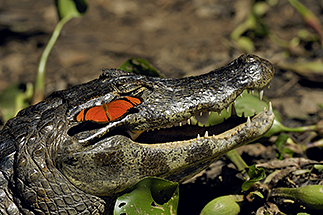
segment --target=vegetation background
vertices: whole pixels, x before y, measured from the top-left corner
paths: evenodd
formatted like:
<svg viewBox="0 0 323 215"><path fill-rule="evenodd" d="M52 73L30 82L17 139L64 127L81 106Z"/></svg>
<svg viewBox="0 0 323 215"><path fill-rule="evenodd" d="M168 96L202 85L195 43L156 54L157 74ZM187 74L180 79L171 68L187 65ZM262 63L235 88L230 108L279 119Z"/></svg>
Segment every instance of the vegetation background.
<svg viewBox="0 0 323 215"><path fill-rule="evenodd" d="M269 60L275 65L276 73L270 89L265 91L265 96L269 97L275 109L281 113L284 125L294 127L314 124L323 119L323 52L322 45L323 1L311 0L299 0L309 10L304 12L287 0L254 1L250 0L158 0L154 1L140 0L90 0L87 13L81 18L73 19L66 24L48 59L46 78L46 95L79 83L86 82L98 77L102 68L115 68L130 58L143 58L160 70L164 76L174 78L201 74L224 65L243 53L253 53ZM0 92L17 83L32 83L35 78L39 59L58 21L58 17L53 0L12 0L10 1L0 1ZM245 154L248 164L264 162L276 158L277 148L271 144L263 145L258 144L252 147L248 146L239 150ZM200 189L202 194L209 189L217 172L215 170L184 186L191 194ZM319 136L308 133L288 134L298 144L305 145L320 140ZM321 147L311 151L307 150L294 152L297 156L320 160ZM214 191L219 186L212 185Z"/></svg>

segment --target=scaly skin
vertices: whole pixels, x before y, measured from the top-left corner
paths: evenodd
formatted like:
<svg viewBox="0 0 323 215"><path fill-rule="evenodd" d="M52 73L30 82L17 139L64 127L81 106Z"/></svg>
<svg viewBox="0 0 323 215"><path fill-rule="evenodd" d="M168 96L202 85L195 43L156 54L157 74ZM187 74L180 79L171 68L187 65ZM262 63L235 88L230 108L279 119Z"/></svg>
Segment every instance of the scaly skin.
<svg viewBox="0 0 323 215"><path fill-rule="evenodd" d="M237 118L235 125L221 125L204 128L190 125L171 127L202 111L220 111L230 105L245 89L254 90L261 90L271 82L274 71L273 67L269 62L254 55L243 55L228 65L204 75L178 79L163 79L132 74L117 70L104 70L100 78L67 90L56 92L44 101L20 111L16 117L8 121L1 132L0 141L0 211L4 214L27 214L59 213L82 214L110 214L116 195L146 176L156 176L179 182L186 180L205 168L211 163L230 150L259 138L268 131L275 119L271 110L261 112L249 121ZM134 107L124 116L108 123L78 122L75 117L84 109L110 102L125 96L134 96L141 99L142 103Z"/></svg>

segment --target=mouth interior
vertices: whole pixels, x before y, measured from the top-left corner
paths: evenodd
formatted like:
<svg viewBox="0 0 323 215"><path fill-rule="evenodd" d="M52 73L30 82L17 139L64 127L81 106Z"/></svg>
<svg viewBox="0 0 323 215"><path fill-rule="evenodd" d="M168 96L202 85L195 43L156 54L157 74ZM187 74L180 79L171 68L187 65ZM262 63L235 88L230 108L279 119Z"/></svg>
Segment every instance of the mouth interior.
<svg viewBox="0 0 323 215"><path fill-rule="evenodd" d="M91 138L90 142L94 143L100 140L110 137L118 135L126 136L127 137L138 143L147 144L161 143L181 141L188 141L194 139L198 137L217 135L229 130L247 121L247 119L243 113L241 117L236 115L235 106L236 105L230 104L231 108L231 112L230 116L226 120L225 117L223 122L208 126L205 126L205 120L203 123L203 118L207 120L209 116L201 118L198 113L194 118L197 122L193 123L185 124L178 126L182 123L176 123L173 125L169 125L167 127L142 132L138 132L127 130L127 128L123 127L116 128L111 130L103 135L97 138ZM101 128L107 126L107 124L100 124L93 122L88 121L80 124L71 128L67 133L71 136L76 136L77 139L85 139L94 134Z"/></svg>
<svg viewBox="0 0 323 215"><path fill-rule="evenodd" d="M141 143L146 143L150 144L157 143L173 142L178 141L187 141L192 139L197 138L198 135L203 136L207 133L208 136L217 135L233 128L247 121L247 118L235 116L231 116L230 118L224 120L222 123L210 126L190 125L186 125L163 129L143 132L135 141Z"/></svg>
<svg viewBox="0 0 323 215"><path fill-rule="evenodd" d="M125 136L139 143L148 144L160 143L190 140L195 138L199 135L203 137L207 131L208 136L217 135L235 127L236 126L247 121L247 118L235 115L231 115L228 119L226 119L221 123L215 125L207 126L202 125L199 121L194 125L189 125L175 126L168 128L164 128L147 131L142 132L137 138L133 138L126 129L122 128L117 128L110 131L105 134L98 139L104 139L112 136L119 135ZM95 133L95 131L101 128L106 126L108 124L100 124L88 121L71 128L67 133L71 136L77 136L78 139L82 139L88 137L89 133ZM93 140L95 142L99 140Z"/></svg>

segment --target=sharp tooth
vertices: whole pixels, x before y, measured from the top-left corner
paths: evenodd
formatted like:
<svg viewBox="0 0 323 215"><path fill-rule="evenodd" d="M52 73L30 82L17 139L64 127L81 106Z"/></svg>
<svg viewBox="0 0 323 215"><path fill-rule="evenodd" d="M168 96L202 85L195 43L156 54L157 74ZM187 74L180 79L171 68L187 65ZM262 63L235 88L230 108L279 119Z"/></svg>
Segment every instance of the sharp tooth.
<svg viewBox="0 0 323 215"><path fill-rule="evenodd" d="M273 113L272 104L273 103L269 102L268 113L269 114L271 115Z"/></svg>
<svg viewBox="0 0 323 215"><path fill-rule="evenodd" d="M200 138L200 134L198 134L197 137L198 141Z"/></svg>
<svg viewBox="0 0 323 215"><path fill-rule="evenodd" d="M201 112L199 114L201 118L203 116L203 112Z"/></svg>
<svg viewBox="0 0 323 215"><path fill-rule="evenodd" d="M244 95L240 94L240 97L243 98L243 96Z"/></svg>
<svg viewBox="0 0 323 215"><path fill-rule="evenodd" d="M264 91L262 90L260 90L259 93L259 99L262 100Z"/></svg>
<svg viewBox="0 0 323 215"><path fill-rule="evenodd" d="M181 127L182 126L182 122L179 122L179 126Z"/></svg>
<svg viewBox="0 0 323 215"><path fill-rule="evenodd" d="M252 95L254 95L254 90L251 90Z"/></svg>
<svg viewBox="0 0 323 215"><path fill-rule="evenodd" d="M267 88L270 89L270 85L268 85Z"/></svg>
<svg viewBox="0 0 323 215"><path fill-rule="evenodd" d="M187 124L190 125L191 124L191 120L189 119L187 119Z"/></svg>
<svg viewBox="0 0 323 215"><path fill-rule="evenodd" d="M231 109L231 116L236 116L237 115L235 106L233 105Z"/></svg>
<svg viewBox="0 0 323 215"><path fill-rule="evenodd" d="M144 132L145 131L138 131L126 130L126 131L130 136L132 140L133 140L137 139L140 135L140 134Z"/></svg>
<svg viewBox="0 0 323 215"><path fill-rule="evenodd" d="M227 112L228 113L229 113L230 105L229 105L226 110Z"/></svg>
<svg viewBox="0 0 323 215"><path fill-rule="evenodd" d="M208 131L206 131L204 135L204 137L208 137Z"/></svg>
<svg viewBox="0 0 323 215"><path fill-rule="evenodd" d="M209 111L208 114L211 115L211 111Z"/></svg>
<svg viewBox="0 0 323 215"><path fill-rule="evenodd" d="M236 104L236 100L235 99L233 103L235 107Z"/></svg>
<svg viewBox="0 0 323 215"><path fill-rule="evenodd" d="M160 128L157 128L157 130L160 130Z"/></svg>
<svg viewBox="0 0 323 215"><path fill-rule="evenodd" d="M213 134L213 138L216 138L215 134Z"/></svg>
<svg viewBox="0 0 323 215"><path fill-rule="evenodd" d="M251 121L249 115L247 118L247 124L246 122L247 126L247 127L251 127Z"/></svg>

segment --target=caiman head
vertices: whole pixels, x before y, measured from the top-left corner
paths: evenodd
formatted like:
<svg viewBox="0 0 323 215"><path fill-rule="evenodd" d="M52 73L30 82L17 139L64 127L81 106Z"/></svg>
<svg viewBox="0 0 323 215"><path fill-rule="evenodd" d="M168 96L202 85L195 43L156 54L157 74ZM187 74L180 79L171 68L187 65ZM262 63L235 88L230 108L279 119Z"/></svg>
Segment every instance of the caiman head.
<svg viewBox="0 0 323 215"><path fill-rule="evenodd" d="M44 101L19 113L18 118L33 114L33 120L29 120L29 133L15 137L18 141L15 165L17 181L15 186L26 189L25 184L32 184L33 188L40 181L47 181L46 185L56 188L55 182L60 181L60 186L51 195L59 195L63 185L72 193L84 193L88 196L111 196L124 190L146 176L156 176L179 182L186 180L205 168L216 159L230 150L259 138L268 131L273 122L274 118L271 108L258 114L252 118L235 118L216 126L202 127L193 124L191 120L194 115L210 111L219 112L231 105L244 90L258 90L262 96L263 89L270 83L274 73L274 69L271 63L254 55L243 55L226 66L203 75L177 79L168 79L144 76L117 70L104 70L102 75L97 79L85 84L79 85L67 90L56 92ZM39 198L40 193L35 197L24 191L20 198ZM13 120L10 127L17 127Z"/></svg>
<svg viewBox="0 0 323 215"><path fill-rule="evenodd" d="M67 112L68 129L64 129L67 139L57 149L56 163L61 172L75 185L88 193L99 195L107 195L121 191L133 184L145 176L157 176L176 181L182 181L192 176L229 150L258 138L270 128L273 119L272 112L263 112L250 121L244 120L243 124L230 130L220 134L218 130L220 126L201 128L197 126L190 125L190 117L205 111L213 111L218 112L227 107L246 89L262 91L269 83L273 75L274 69L269 62L252 55L244 55L225 67L213 71L204 75L178 79L166 79L143 76L116 70L105 70L96 84L86 85L86 90L78 94L77 103L69 104L74 107ZM99 123L95 122L98 111L90 109L94 107L100 109L104 113L111 115ZM130 104L129 110L125 111L121 108L114 110L113 105L123 105ZM122 111L122 116L115 119L112 115L114 111ZM238 125L242 121L237 119Z"/></svg>

